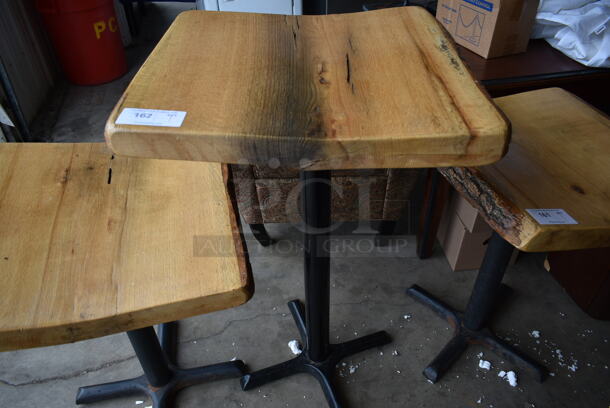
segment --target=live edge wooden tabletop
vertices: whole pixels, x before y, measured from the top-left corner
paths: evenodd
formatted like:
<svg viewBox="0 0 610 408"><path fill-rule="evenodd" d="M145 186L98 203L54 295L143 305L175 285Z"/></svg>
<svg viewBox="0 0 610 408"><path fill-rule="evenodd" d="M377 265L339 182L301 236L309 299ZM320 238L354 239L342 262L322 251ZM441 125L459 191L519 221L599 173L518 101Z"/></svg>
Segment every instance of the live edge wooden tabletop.
<svg viewBox="0 0 610 408"><path fill-rule="evenodd" d="M271 159L279 159L282 166L312 170L330 169L480 165L497 161L505 152L510 130L506 120L476 83L460 59L450 37L427 11L418 7L402 7L352 14L291 16L193 11L180 14L137 74L112 113L106 127L107 142L113 151L121 155L235 163L266 163ZM183 111L187 114L182 126L178 128L114 124L124 107Z"/></svg>
<svg viewBox="0 0 610 408"><path fill-rule="evenodd" d="M225 187L224 175L220 164L120 158L113 158L104 144L0 144L0 311L0 351L64 343L125 331L239 305L247 301L252 293L252 282L233 209Z"/></svg>
<svg viewBox="0 0 610 408"><path fill-rule="evenodd" d="M440 169L452 185L462 193L476 207L491 226L508 241L523 251L555 251L602 247L610 247L610 119L571 94L558 88L551 88L496 99L497 103L510 119L513 127L512 140L507 155L496 164L472 168L454 168ZM541 225L528 213L526 209L562 209L578 223L569 225Z"/></svg>

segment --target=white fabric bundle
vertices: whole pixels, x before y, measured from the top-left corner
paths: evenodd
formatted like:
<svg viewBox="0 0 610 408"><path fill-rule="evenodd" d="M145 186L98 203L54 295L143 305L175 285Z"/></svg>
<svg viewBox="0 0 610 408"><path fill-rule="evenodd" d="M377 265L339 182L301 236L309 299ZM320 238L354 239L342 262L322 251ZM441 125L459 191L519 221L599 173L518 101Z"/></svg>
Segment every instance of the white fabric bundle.
<svg viewBox="0 0 610 408"><path fill-rule="evenodd" d="M585 65L595 67L610 67L610 0L541 0L538 10L532 38L544 38L552 46L577 61Z"/></svg>

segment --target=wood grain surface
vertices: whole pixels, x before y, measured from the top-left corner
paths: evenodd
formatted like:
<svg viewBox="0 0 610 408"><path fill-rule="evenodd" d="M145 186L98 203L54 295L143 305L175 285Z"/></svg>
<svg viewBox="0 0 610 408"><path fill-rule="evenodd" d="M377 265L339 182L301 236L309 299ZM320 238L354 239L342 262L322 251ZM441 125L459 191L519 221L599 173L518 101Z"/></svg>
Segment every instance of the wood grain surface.
<svg viewBox="0 0 610 408"><path fill-rule="evenodd" d="M506 114L512 122L512 140L507 155L497 163L480 167L439 169L452 185L468 199L479 210L491 227L516 247L524 251L556 251L610 246L610 119L574 96L558 88L550 88L496 99L497 104ZM563 209L579 223L574 225L541 225L525 211L527 209Z"/></svg>
<svg viewBox="0 0 610 408"><path fill-rule="evenodd" d="M0 144L0 329L0 351L64 343L120 332L236 306L246 302L252 294L252 281L237 222L228 197L220 164L120 158L113 158L104 144Z"/></svg>
<svg viewBox="0 0 610 408"><path fill-rule="evenodd" d="M193 11L182 13L175 21L132 81L107 122L106 138L112 150L120 155L220 162L265 164L276 158L281 166L313 170L349 168L426 167L487 164L498 160L505 152L509 131L507 122L474 80L460 59L450 37L427 11L418 7L400 7L367 12L336 15L291 16ZM124 108L138 108L185 111L187 116L180 128L125 125L116 125L115 121Z"/></svg>

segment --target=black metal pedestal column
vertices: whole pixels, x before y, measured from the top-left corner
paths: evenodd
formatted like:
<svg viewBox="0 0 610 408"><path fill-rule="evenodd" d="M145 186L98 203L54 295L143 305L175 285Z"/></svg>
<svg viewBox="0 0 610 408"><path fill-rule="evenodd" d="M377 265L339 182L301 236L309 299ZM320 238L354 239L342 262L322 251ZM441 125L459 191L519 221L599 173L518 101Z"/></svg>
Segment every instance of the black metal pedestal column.
<svg viewBox="0 0 610 408"><path fill-rule="evenodd" d="M307 348L310 358L316 362L323 361L328 354L329 338L330 279L329 229L331 222L331 195L330 174L329 170L318 172L301 172L303 210L305 223L304 244L304 274L306 306Z"/></svg>
<svg viewBox="0 0 610 408"><path fill-rule="evenodd" d="M150 397L154 408L171 408L173 404L173 397L180 389L196 384L224 379L241 377L245 371L244 363L240 360L189 369L180 369L175 366L176 337L177 321L165 324L159 326L159 339L152 326L127 332L131 343L145 375L131 379L86 387L82 387L77 391L76 404L87 404L111 399L124 396L141 395Z"/></svg>
<svg viewBox="0 0 610 408"><path fill-rule="evenodd" d="M430 308L443 318L447 320L454 329L454 336L433 361L424 370L424 376L433 382L437 382L465 350L469 344L480 344L516 365L531 372L539 381L543 381L547 374L546 369L536 362L502 341L487 328L488 321L500 297L503 287L501 282L514 247L494 232L488 244L485 256L474 286L465 314L459 312L434 297L423 289L415 285L407 290L407 294L424 305Z"/></svg>
<svg viewBox="0 0 610 408"><path fill-rule="evenodd" d="M446 180L441 176L437 169L426 169L425 184L422 199L422 207L420 211L419 226L417 236L417 254L420 259L425 259L432 256L438 228L441 220L446 202L449 198L450 186Z"/></svg>
<svg viewBox="0 0 610 408"><path fill-rule="evenodd" d="M304 238L304 267L306 311L298 300L291 301L288 305L299 331L305 348L300 355L288 361L245 375L242 379L242 389L247 390L259 387L267 383L298 373L307 373L313 375L320 384L330 407L337 408L342 407L332 385L335 367L343 358L370 348L385 345L391 341L388 334L382 331L347 342L339 344L329 344L330 268L330 257L328 245L330 227L331 189L329 171L301 172L302 192L302 205L306 227Z"/></svg>

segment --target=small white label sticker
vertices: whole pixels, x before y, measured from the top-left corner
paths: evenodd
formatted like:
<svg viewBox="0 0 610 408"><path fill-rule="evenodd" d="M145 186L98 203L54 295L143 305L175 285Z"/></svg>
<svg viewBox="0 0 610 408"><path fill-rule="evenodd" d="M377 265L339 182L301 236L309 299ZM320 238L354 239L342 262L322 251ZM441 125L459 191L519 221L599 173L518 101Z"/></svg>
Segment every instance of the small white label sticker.
<svg viewBox="0 0 610 408"><path fill-rule="evenodd" d="M169 127L181 127L187 112L182 111L159 110L151 109L124 108L118 117L115 123L117 124L150 126Z"/></svg>
<svg viewBox="0 0 610 408"><path fill-rule="evenodd" d="M578 222L570 216L567 212L562 209L525 209L539 224L544 225L557 225L574 224L578 224Z"/></svg>

